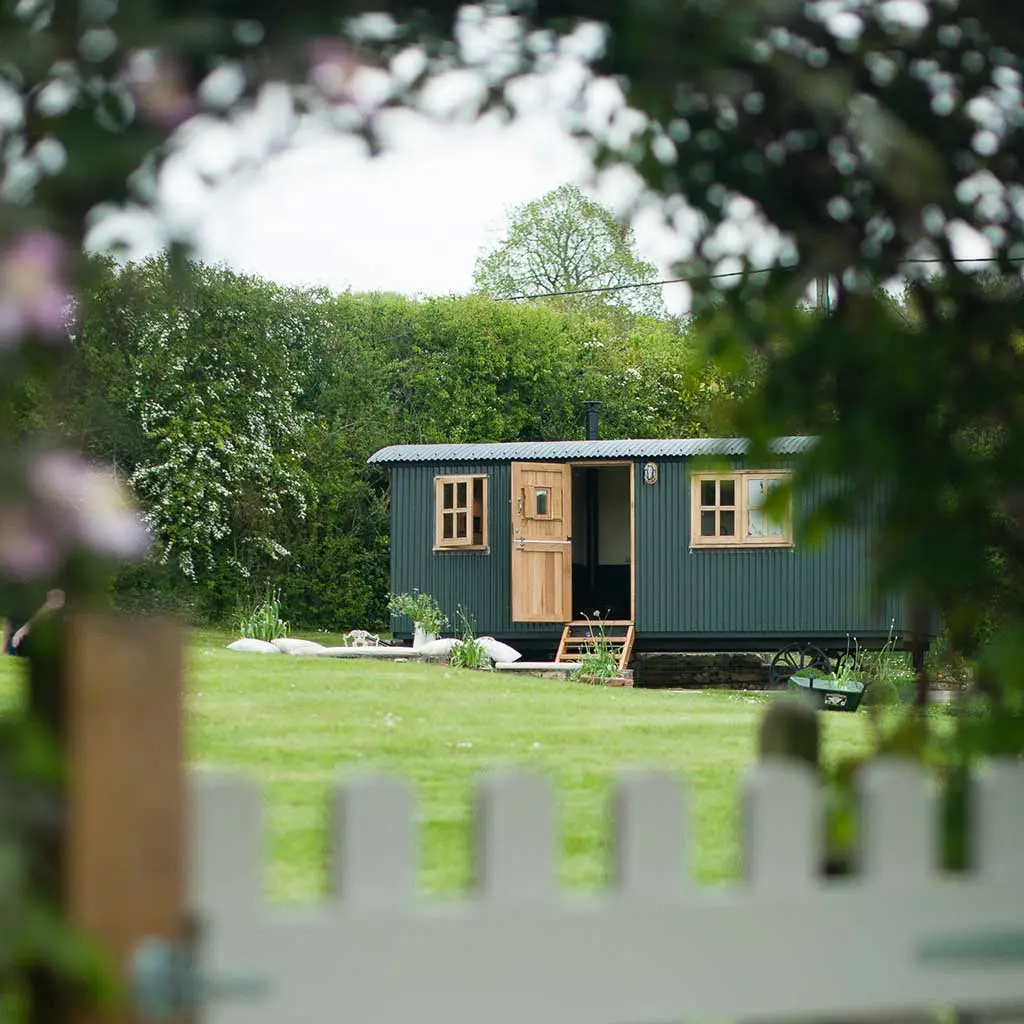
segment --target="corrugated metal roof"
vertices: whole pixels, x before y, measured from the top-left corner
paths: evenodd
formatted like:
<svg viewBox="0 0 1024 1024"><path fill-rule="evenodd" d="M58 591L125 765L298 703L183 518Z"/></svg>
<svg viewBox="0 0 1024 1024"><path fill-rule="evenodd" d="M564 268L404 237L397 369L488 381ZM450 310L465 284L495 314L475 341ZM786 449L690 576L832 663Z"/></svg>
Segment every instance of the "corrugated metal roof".
<svg viewBox="0 0 1024 1024"><path fill-rule="evenodd" d="M555 461L603 459L671 458L707 455L739 455L747 452L748 440L740 438L701 438L695 439L622 439L537 442L475 443L395 445L383 448L372 455L367 462L374 464L497 461ZM776 439L770 447L778 454L795 454L808 450L814 442L814 437L791 436Z"/></svg>

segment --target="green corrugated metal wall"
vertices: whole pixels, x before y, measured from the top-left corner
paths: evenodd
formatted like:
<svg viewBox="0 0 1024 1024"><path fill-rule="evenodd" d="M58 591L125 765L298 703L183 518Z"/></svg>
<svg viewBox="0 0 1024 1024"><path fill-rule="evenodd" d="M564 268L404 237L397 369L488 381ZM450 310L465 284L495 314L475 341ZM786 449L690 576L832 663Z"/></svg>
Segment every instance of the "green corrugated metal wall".
<svg viewBox="0 0 1024 1024"><path fill-rule="evenodd" d="M553 633L551 624L514 624L510 622L511 513L510 509L511 471L509 463L479 464L394 465L391 470L391 563L392 591L400 593L417 588L433 595L455 625L459 603L474 618L478 635L515 635L544 637ZM434 552L434 476L488 473L488 532L490 552ZM408 634L412 628L407 619L393 619L394 628Z"/></svg>
<svg viewBox="0 0 1024 1024"><path fill-rule="evenodd" d="M783 636L811 633L885 633L893 616L899 629L903 624L900 604L891 600L883 608L871 608L867 532L849 529L831 534L817 551L802 545L797 534L795 549L689 551L690 517L687 460L661 460L657 484L643 484L640 461L635 464L636 568L635 621L639 635L677 636L754 634ZM391 588L398 593L416 588L434 595L453 621L459 603L473 616L478 634L547 637L560 630L558 626L510 623L510 467L508 463L478 464L400 465L391 466ZM433 552L434 478L437 474L484 473L488 473L489 552ZM394 630L407 636L412 626L406 619L393 619ZM803 502L818 500L814 493L800 496Z"/></svg>
<svg viewBox="0 0 1024 1024"><path fill-rule="evenodd" d="M647 634L751 633L765 635L820 633L885 633L893 617L900 629L903 616L900 602L892 600L872 608L868 530L848 529L832 532L816 550L802 544L797 531L794 548L734 550L690 550L690 492L686 461L661 461L656 485L644 485L639 464L636 468L636 596L635 619L638 631ZM821 488L798 495L794 521L799 520L801 507L820 500ZM731 464L740 469L742 462L734 459Z"/></svg>

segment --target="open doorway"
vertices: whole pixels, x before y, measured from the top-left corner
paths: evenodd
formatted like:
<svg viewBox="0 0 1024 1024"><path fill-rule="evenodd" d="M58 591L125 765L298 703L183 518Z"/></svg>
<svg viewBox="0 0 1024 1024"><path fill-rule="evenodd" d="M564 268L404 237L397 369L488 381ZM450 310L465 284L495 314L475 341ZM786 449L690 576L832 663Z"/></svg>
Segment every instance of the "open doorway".
<svg viewBox="0 0 1024 1024"><path fill-rule="evenodd" d="M631 517L632 466L628 464L595 466L577 465L572 468L572 585L573 618L587 616L618 620L632 620L631 581L632 540Z"/></svg>

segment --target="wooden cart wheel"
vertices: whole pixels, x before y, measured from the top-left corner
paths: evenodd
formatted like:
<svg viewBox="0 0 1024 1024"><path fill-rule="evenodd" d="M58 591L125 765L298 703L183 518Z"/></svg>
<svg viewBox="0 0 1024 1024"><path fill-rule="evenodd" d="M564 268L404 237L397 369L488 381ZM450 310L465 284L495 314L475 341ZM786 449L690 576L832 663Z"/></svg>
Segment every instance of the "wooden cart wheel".
<svg viewBox="0 0 1024 1024"><path fill-rule="evenodd" d="M784 687L792 675L809 668L815 668L827 671L832 669L831 661L826 653L814 644L798 642L790 645L777 652L773 658L769 668L769 684L774 687Z"/></svg>

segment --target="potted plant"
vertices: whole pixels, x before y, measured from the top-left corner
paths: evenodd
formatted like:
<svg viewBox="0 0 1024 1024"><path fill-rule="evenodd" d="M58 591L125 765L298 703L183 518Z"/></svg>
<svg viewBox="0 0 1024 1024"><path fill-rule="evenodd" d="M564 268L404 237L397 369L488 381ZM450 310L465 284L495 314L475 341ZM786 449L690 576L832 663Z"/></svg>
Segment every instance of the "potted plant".
<svg viewBox="0 0 1024 1024"><path fill-rule="evenodd" d="M282 608L279 590L267 587L263 602L243 616L239 625L239 633L242 638L252 638L268 642L288 635L289 623L280 618Z"/></svg>
<svg viewBox="0 0 1024 1024"><path fill-rule="evenodd" d="M414 629L413 649L417 649L430 641L438 638L441 630L448 621L439 604L429 595L414 589L411 593L391 594L388 607L393 614L408 617L413 621Z"/></svg>
<svg viewBox="0 0 1024 1024"><path fill-rule="evenodd" d="M871 667L872 685L882 684L894 694L893 703L911 704L915 698L916 684L916 674L913 669L907 662L906 655L896 649L897 637L895 633L895 622L892 621L886 643L877 654Z"/></svg>

